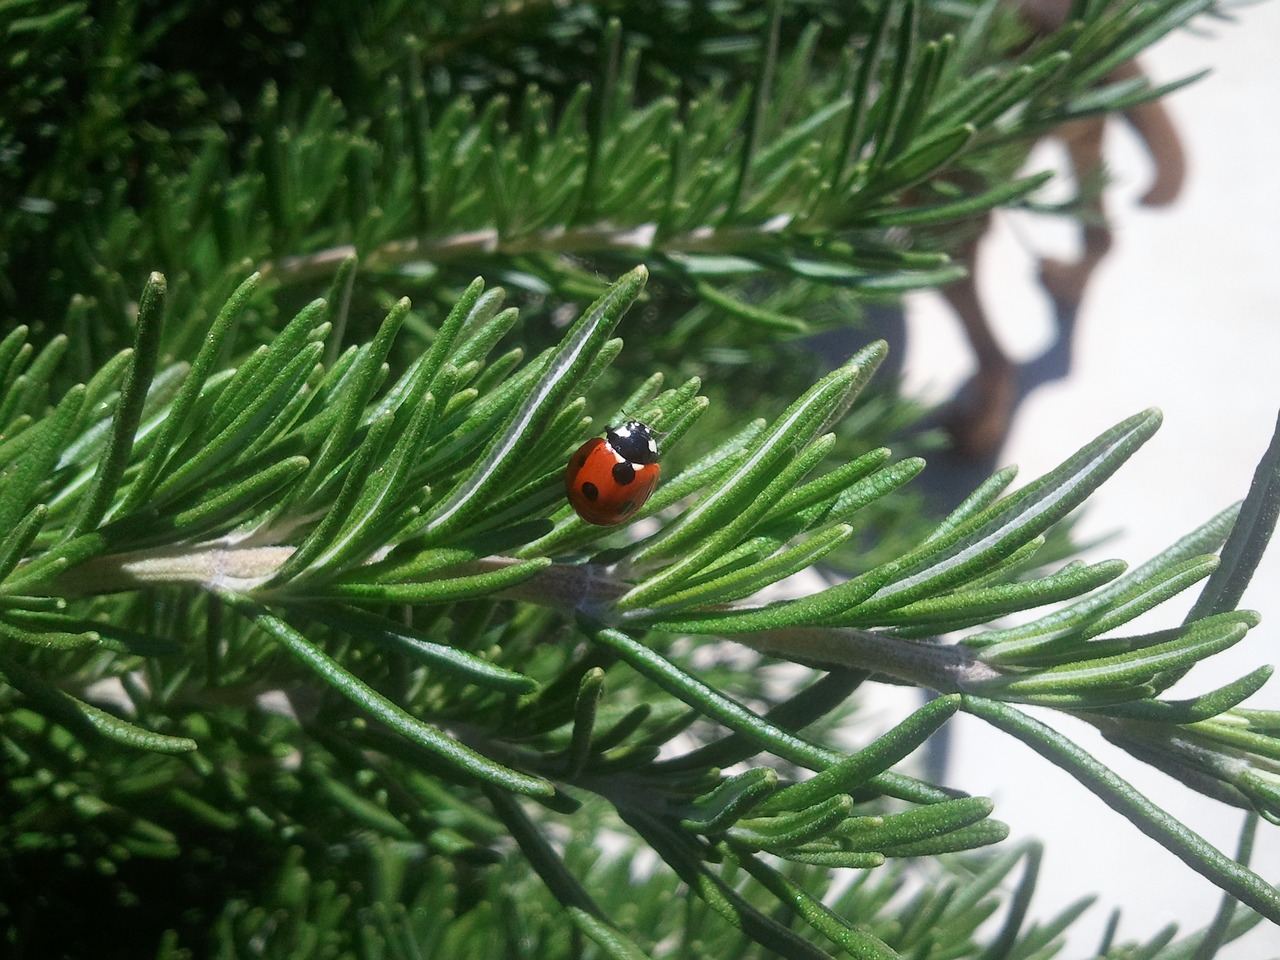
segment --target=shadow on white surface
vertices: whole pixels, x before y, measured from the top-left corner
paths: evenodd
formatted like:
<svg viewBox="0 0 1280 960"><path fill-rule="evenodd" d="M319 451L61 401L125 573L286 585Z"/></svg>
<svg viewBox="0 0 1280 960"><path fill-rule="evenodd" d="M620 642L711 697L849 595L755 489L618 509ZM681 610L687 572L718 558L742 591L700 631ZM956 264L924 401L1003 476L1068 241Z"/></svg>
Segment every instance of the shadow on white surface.
<svg viewBox="0 0 1280 960"><path fill-rule="evenodd" d="M1244 494L1280 412L1280 182L1274 170L1280 151L1280 2L1240 8L1235 23L1199 22L1212 35L1174 34L1142 58L1150 74L1161 83L1211 66L1211 76L1171 97L1168 104L1188 149L1189 177L1182 199L1168 211L1148 211L1135 205L1149 174L1136 140L1118 124L1108 126L1106 155L1113 182L1108 198L1117 240L1082 304L1072 376L1034 391L1019 410L1000 462L1020 464L1020 483L1037 477L1105 428L1150 405L1163 409L1166 423L1153 439L1090 501L1078 530L1082 539L1117 534L1087 558L1119 557L1136 566ZM1112 906L1122 908L1120 939L1148 938L1170 922L1185 934L1208 924L1219 904L1218 890L1026 747L970 718L961 717L955 728L949 782L970 792L991 796L1016 839L1037 836L1046 842L1046 855L1032 913L1043 920L1084 894L1097 893L1099 901L1076 926L1064 957L1091 957ZM1067 229L1020 214L1007 214L987 241L980 280L997 330L1013 356L1024 360L1040 352L1053 336L1048 302L1033 281L1034 254L1060 254ZM1219 848L1234 851L1242 813L1202 797L1108 745L1087 726L1056 715L1046 717ZM970 375L955 362L970 355L956 322L938 298L924 294L909 304L906 390L935 401L945 398ZM1173 695L1202 692L1276 660L1280 644L1280 543L1274 543L1243 602L1265 618L1238 646L1194 670ZM1280 955L1280 928L1265 923L1219 955L1225 960L1252 960ZM1280 828L1262 823L1252 866L1271 882L1280 881ZM1191 601L1181 597L1139 622L1144 629L1174 625ZM1249 705L1280 710L1280 681L1272 681ZM1031 165L1038 170L1054 162L1051 154L1037 150Z"/></svg>

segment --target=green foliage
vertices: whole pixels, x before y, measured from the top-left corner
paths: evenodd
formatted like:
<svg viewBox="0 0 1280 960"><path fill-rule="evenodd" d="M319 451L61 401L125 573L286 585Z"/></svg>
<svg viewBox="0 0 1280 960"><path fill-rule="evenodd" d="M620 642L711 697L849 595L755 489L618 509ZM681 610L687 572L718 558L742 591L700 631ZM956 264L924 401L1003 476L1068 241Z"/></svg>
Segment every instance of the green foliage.
<svg viewBox="0 0 1280 960"><path fill-rule="evenodd" d="M1011 179L1030 138L1060 121L1160 92L1096 82L1135 51L1206 7L1203 2L1088 4L1060 31L1031 45L994 2L517 4L227 4L213 23L197 4L131 3L0 7L0 185L0 299L21 320L0 339L0 862L7 949L19 956L530 956L1049 957L1084 902L1043 923L1029 920L1039 849L980 851L1006 837L990 803L915 778L907 757L963 710L1040 750L1247 908L1188 938L1102 944L1106 956L1203 957L1262 918L1280 923L1278 894L1244 865L1253 825L1233 861L1018 704L1065 710L1201 792L1274 821L1280 817L1280 719L1245 705L1271 668L1185 701L1160 696L1200 661L1237 643L1259 618L1236 607L1275 523L1278 446L1266 453L1251 495L1136 569L1052 559L1061 522L1154 433L1159 413L1131 416L1025 487L1001 470L944 519L911 517L904 489L925 464L879 442L911 416L871 383L887 349L874 341L822 376L790 350L796 334L856 322L866 305L958 275L946 255L991 207L1023 202L1045 178ZM587 525L564 503L561 473L573 449L626 411L660 434L664 482L626 530ZM924 687L936 696L880 739L851 750L835 734L858 688L873 678ZM1127 624L1198 584L1200 596L1186 622L1135 635ZM809 593L767 591L821 562L851 575ZM780 692L767 683L770 658L807 667Z"/></svg>
<svg viewBox="0 0 1280 960"><path fill-rule="evenodd" d="M757 4L734 2L698 12L665 0L620 9L590 4L515 4L495 17L486 4L381 5L376 13L305 16L298 3L226 5L220 22L179 2L156 17L143 0L88 14L82 3L64 3L39 42L52 48L15 55L10 98L0 116L31 119L8 130L15 206L2 213L8 305L32 319L67 315L76 369L83 378L129 341L130 296L153 269L170 277L175 312L194 321L169 325L168 352L185 357L251 262L275 283L304 292L354 251L364 264L355 302L387 302L412 284L421 304L446 311L455 288L478 273L501 278L534 311L595 296L605 276L644 260L684 318L649 327L654 354L670 363L695 340L721 340L727 328L735 350L772 343L778 333L846 323L866 299L959 276L945 255L955 229L994 206L1019 202L1045 179L1009 180L1027 139L1071 116L1115 108L1158 91L1093 87L1106 67L1204 8L1205 3L1125 4L1028 50L1006 14L987 5L900 1L867 9L822 3L778 4L771 21ZM273 326L269 310L228 344L234 355L256 346ZM32 28L14 5L0 25L19 42ZM816 309L809 285L840 298L842 309ZM908 225L917 233L911 247L888 229ZM163 84L150 83L157 62L173 68ZM282 70L281 49L305 53ZM88 112L79 108L75 85L86 85ZM66 51L76 43L88 52L78 63ZM222 61L203 49L222 42Z"/></svg>
<svg viewBox="0 0 1280 960"><path fill-rule="evenodd" d="M1145 412L1109 430L1041 479L1006 495L1007 471L918 541L862 575L807 596L758 604L755 593L847 538L851 516L907 479L884 450L817 475L832 448L831 433L885 354L876 343L824 378L769 423L755 425L673 476L641 513L663 522L637 539L584 523L561 501L559 471L588 430L582 397L618 351L614 331L647 279L640 267L615 284L549 349L525 362L485 368L510 318L499 291L471 283L420 360L391 380L383 362L410 306L395 304L375 339L323 363L330 309L322 300L301 309L276 338L232 369L215 370L218 336L252 301L255 276L230 300L193 363L166 378L156 361L166 284L155 275L141 297L136 343L103 383L13 405L4 456L7 577L0 583L8 704L4 735L26 805L52 786L36 774L52 750L97 770L145 750L157 757L141 784L89 778L64 816L113 819L98 867L111 873L140 858L190 856L179 844L188 817L230 841L247 829L279 850L368 835L433 858L487 858L508 832L581 935L612 956L640 956L648 932L622 923L548 841L544 818L582 819L589 837L609 809L711 909L765 949L787 956L825 956L821 941L855 956L895 957L894 939L823 904L797 879L800 868L873 868L896 859L967 851L1005 838L987 799L955 796L893 769L960 708L990 721L1048 755L1232 895L1275 922L1280 901L1267 883L1201 840L1069 741L1013 708L1020 701L1066 709L1206 792L1276 819L1277 718L1236 706L1266 678L1263 670L1188 705L1156 696L1197 662L1237 642L1257 619L1251 612L1211 612L1152 635L1115 635L1128 620L1207 576L1214 596L1249 573L1244 565L1217 568L1206 550L1263 536L1271 483L1254 490L1247 529L1225 513L1131 574L1111 563L1026 578L1018 573L1051 525L1074 508L1153 433L1159 416ZM682 662L672 633L729 636L749 648L833 669L796 701L762 715ZM943 694L881 739L849 755L803 729L839 705L868 674L893 676ZM693 381L665 391L655 377L627 405L675 447L706 406ZM1006 613L1079 598L1022 628L981 629L952 644L937 639ZM14 826L5 840L13 854L57 845L57 829ZM332 876L314 888L318 911L335 919L347 909ZM254 720L253 697L287 696L285 714ZM670 757L659 751L696 723L701 746ZM91 702L111 677L125 696L112 711ZM205 617L204 663L191 647L189 627ZM152 597L170 594L178 613L160 621ZM228 910L224 938L258 915ZM296 936L340 938L333 919ZM318 793L320 810L297 806ZM492 812L471 811L481 794Z"/></svg>

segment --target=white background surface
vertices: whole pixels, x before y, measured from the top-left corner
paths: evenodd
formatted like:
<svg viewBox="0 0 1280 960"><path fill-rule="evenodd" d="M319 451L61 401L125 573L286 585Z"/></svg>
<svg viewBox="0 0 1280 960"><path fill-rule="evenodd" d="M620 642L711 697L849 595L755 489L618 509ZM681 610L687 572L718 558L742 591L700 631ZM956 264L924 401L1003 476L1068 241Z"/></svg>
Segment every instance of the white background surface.
<svg viewBox="0 0 1280 960"><path fill-rule="evenodd" d="M1022 406L1000 462L1020 465L1020 483L1038 476L1104 429L1142 408L1157 406L1166 414L1163 428L1092 500L1080 528L1082 536L1118 533L1089 558L1119 557L1136 566L1246 493L1257 459L1266 448L1280 406L1280 2L1240 8L1233 23L1200 19L1198 32L1172 35L1142 58L1149 73L1162 83L1211 66L1213 74L1167 101L1188 152L1189 178L1175 207L1153 212L1135 205L1149 178L1148 161L1130 132L1116 122L1108 127L1106 156L1114 184L1107 194L1117 242L1093 280L1081 312L1072 377L1035 391ZM1043 920L1083 894L1098 893L1099 901L1080 922L1063 957L1090 957L1112 907L1122 907L1120 939L1147 938L1172 921L1187 933L1209 922L1219 903L1218 891L1075 782L1020 744L969 717L957 717L950 783L996 800L996 816L1012 826L1014 840L1038 835L1048 848L1032 912ZM1068 232L1024 214L1005 214L988 241L980 280L996 326L1011 352L1024 359L1036 355L1051 338L1048 305L1033 280L1033 252L1062 254ZM923 295L909 304L908 393L942 399L972 372L958 324L935 296ZM1200 797L1163 775L1119 753L1082 725L1052 716L1052 723L1094 751L1132 783L1221 849L1234 851L1241 813ZM1195 670L1172 694L1185 697L1237 678L1262 663L1280 663L1280 538L1276 539L1243 604L1263 613L1264 621L1237 646ZM1221 955L1238 960L1280 957L1280 929L1265 923ZM1253 867L1274 883L1280 880L1280 827L1261 823ZM1181 598L1140 624L1145 630L1175 625L1191 601ZM1249 703L1280 710L1279 676ZM1053 151L1037 151L1030 165L1038 170L1057 162Z"/></svg>

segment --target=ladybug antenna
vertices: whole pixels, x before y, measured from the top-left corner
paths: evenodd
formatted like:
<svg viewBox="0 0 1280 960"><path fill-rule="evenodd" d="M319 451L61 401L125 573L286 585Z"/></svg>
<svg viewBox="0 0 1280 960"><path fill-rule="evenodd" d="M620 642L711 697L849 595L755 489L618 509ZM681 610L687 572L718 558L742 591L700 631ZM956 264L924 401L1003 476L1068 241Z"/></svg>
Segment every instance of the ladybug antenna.
<svg viewBox="0 0 1280 960"><path fill-rule="evenodd" d="M624 407L619 409L625 419L624 422L637 422L642 424L652 433L655 438L660 440L669 435L670 431L661 431L652 426L649 421L654 418L643 419L633 414ZM659 409L654 412L654 417L661 417L663 412Z"/></svg>

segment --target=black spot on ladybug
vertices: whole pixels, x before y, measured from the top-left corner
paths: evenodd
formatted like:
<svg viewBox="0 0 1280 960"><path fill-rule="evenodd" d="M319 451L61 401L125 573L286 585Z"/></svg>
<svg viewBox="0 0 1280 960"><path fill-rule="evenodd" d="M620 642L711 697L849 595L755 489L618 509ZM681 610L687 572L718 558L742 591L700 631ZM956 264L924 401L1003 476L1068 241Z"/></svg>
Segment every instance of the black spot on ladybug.
<svg viewBox="0 0 1280 960"><path fill-rule="evenodd" d="M631 483L635 480L636 472L632 463L625 461L614 464L612 470L612 475L614 480L621 486L625 486Z"/></svg>
<svg viewBox="0 0 1280 960"><path fill-rule="evenodd" d="M590 501L596 501L599 496L599 488L593 483L587 481L582 484L581 491L584 497Z"/></svg>

